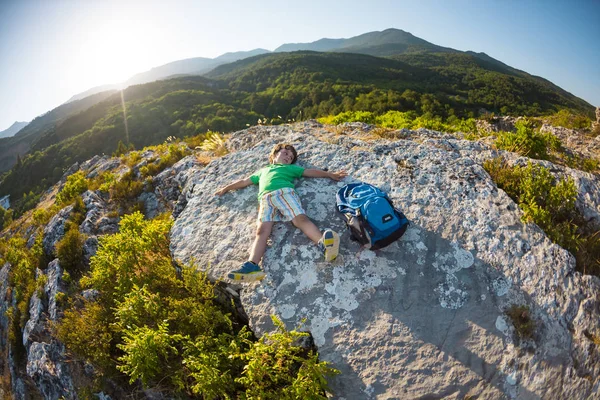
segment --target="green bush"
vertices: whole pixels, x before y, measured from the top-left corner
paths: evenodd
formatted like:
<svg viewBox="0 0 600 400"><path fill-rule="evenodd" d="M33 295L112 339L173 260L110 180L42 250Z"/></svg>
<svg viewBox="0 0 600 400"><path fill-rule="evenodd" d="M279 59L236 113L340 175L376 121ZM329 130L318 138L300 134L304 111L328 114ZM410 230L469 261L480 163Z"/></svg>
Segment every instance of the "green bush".
<svg viewBox="0 0 600 400"><path fill-rule="evenodd" d="M84 235L82 235L76 227L71 229L68 229L62 239L56 245L57 256L60 262L61 267L71 275L74 277L80 276L83 271L84 264L83 263L83 247L85 240Z"/></svg>
<svg viewBox="0 0 600 400"><path fill-rule="evenodd" d="M279 319L271 317L278 330L274 333L264 335L260 340L250 345L250 350L238 356L245 361L246 365L240 378L235 379L246 388L245 399L321 399L326 400L327 383L325 377L334 375L340 372L329 367L327 362L319 362L317 354L311 351L306 354L302 354L307 351L294 345L297 340L309 334L296 331L287 331L284 325Z"/></svg>
<svg viewBox="0 0 600 400"><path fill-rule="evenodd" d="M77 172L69 176L63 188L60 193L56 196L56 203L63 206L68 204L73 201L77 197L88 189L88 182L85 176L83 171L77 171Z"/></svg>
<svg viewBox="0 0 600 400"><path fill-rule="evenodd" d="M326 389L325 374L334 373L325 363L318 363L316 354L303 355L299 349L291 345L290 339L302 334L282 332L254 343L252 334L238 321L232 319L233 305L215 303L215 288L204 273L189 267L182 267L179 275L172 263L168 237L172 222L164 217L147 222L139 212L122 217L119 233L102 237L97 254L92 258L90 272L79 281L83 287L97 289L102 295L95 301L77 300L68 305L63 320L55 326L58 336L72 352L96 365L104 376L115 377L123 373L131 384L139 380L143 386L171 392L177 397L224 398L323 398ZM268 371L268 376L259 377L259 368Z"/></svg>
<svg viewBox="0 0 600 400"><path fill-rule="evenodd" d="M13 210L8 209L10 210L5 209L2 207L0 207L0 230L2 230L9 226L10 224L13 220Z"/></svg>
<svg viewBox="0 0 600 400"><path fill-rule="evenodd" d="M376 123L380 126L385 128L398 129L411 129L413 126L413 122L417 116L416 112L412 111L407 112L393 111L389 111L384 114L376 118Z"/></svg>
<svg viewBox="0 0 600 400"><path fill-rule="evenodd" d="M170 144L166 145L161 145L153 147L159 154L159 158L158 162L149 162L147 165L140 167L140 173L143 178L155 176L181 159L191 152L189 150L186 146L175 144ZM222 141L221 137L216 134L218 138ZM215 136L211 136L212 139ZM215 150L218 152L221 150Z"/></svg>
<svg viewBox="0 0 600 400"><path fill-rule="evenodd" d="M560 126L571 129L585 129L591 127L591 120L588 116L580 114L576 114L566 109L562 109L553 115L547 118L548 122L552 125L556 126Z"/></svg>
<svg viewBox="0 0 600 400"><path fill-rule="evenodd" d="M517 121L515 124L516 132L499 132L498 137L495 143L497 148L513 152L532 158L545 160L549 159L549 150L558 151L561 147L560 140L553 135L549 133L544 134L536 131L530 121Z"/></svg>
<svg viewBox="0 0 600 400"><path fill-rule="evenodd" d="M349 122L361 122L371 124L375 124L375 116L372 112L364 111L347 111L338 114L334 116L319 118L319 122L326 124L331 124L336 125Z"/></svg>
<svg viewBox="0 0 600 400"><path fill-rule="evenodd" d="M498 187L504 190L520 207L524 211L523 222L528 223L532 222L537 224L548 236L551 240L569 251L576 257L578 270L586 274L600 275L600 243L598 232L585 219L575 207L576 198L578 193L574 181L570 178L556 180L546 168L530 163L525 167L509 167L501 157L484 162L484 167L496 183Z"/></svg>
<svg viewBox="0 0 600 400"><path fill-rule="evenodd" d="M120 179L109 186L109 191L111 200L118 204L123 208L127 210L133 207L136 199L144 191L144 183L137 180L134 171L130 169L127 173L123 174Z"/></svg>
<svg viewBox="0 0 600 400"><path fill-rule="evenodd" d="M169 333L168 324L165 322L160 322L156 328L144 326L140 327L135 326L124 332L123 343L118 345L119 349L123 350L124 354L117 360L121 363L116 367L130 377L130 383L134 383L138 378L146 388L163 371L164 366L168 365L170 359L179 354L178 343L184 340L184 337L178 334L174 335Z"/></svg>
<svg viewBox="0 0 600 400"><path fill-rule="evenodd" d="M343 112L334 116L329 116L317 119L322 123L327 124L339 124L349 122L362 122L376 125L380 127L392 129L415 129L422 128L452 133L457 132L470 133L477 132L476 122L473 118L465 119L461 119L451 115L445 122L441 117L428 114L419 115L414 111L403 112L392 110L378 116L371 112L363 111L351 111Z"/></svg>

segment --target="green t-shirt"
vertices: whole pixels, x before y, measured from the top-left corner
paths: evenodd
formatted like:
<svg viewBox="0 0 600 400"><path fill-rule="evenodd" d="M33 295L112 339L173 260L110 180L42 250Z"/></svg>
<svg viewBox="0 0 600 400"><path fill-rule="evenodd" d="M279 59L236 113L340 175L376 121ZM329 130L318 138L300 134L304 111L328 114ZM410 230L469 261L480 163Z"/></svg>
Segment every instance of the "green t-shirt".
<svg viewBox="0 0 600 400"><path fill-rule="evenodd" d="M305 169L304 168L294 164L272 164L255 172L250 178L253 184L259 184L259 190L258 199L260 200L264 194L283 188L295 188L294 179L302 176Z"/></svg>

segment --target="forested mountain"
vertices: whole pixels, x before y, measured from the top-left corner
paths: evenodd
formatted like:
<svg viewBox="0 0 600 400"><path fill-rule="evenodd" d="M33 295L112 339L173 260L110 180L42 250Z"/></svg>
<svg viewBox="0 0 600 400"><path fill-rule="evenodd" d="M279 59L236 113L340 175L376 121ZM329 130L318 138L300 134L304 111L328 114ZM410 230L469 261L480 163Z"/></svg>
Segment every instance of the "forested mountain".
<svg viewBox="0 0 600 400"><path fill-rule="evenodd" d="M8 168L18 155L30 151L3 179L0 185L0 194L10 194L14 200L26 202L58 180L66 168L76 161L83 161L97 154L112 153L120 141L138 148L164 141L169 136L183 137L211 131L230 132L262 120L272 123L311 118L348 111L369 111L380 114L389 110L408 111L431 118L466 118L478 116L482 109L495 113L532 116L552 114L562 109L589 116L593 115L593 106L543 79L509 67L482 54L447 51L431 52L412 52L386 57L340 52L302 52L263 54L219 66L204 76L188 76L131 86L122 92L106 92L64 105L35 120L15 137L0 142L1 167ZM123 99L127 118L127 131L124 122ZM412 45L425 46L417 37ZM368 42L364 38L352 45ZM7 149L19 149L7 155ZM386 46L383 40L376 45Z"/></svg>
<svg viewBox="0 0 600 400"><path fill-rule="evenodd" d="M16 163L18 157L27 153L30 149L31 144L42 135L51 133L54 129L59 129L60 124L68 117L88 109L91 105L95 104L111 95L113 92L102 92L84 99L62 105L36 118L12 137L4 138L0 139L0 173L9 169Z"/></svg>
<svg viewBox="0 0 600 400"><path fill-rule="evenodd" d="M347 39L323 39L309 43L304 43L284 44L273 51L278 52L286 52L303 50L318 51L330 51L366 54L377 56L387 56L401 54L407 52L442 52L446 51L451 52L460 52L453 49L440 46L428 42L402 30L393 28L378 32L380 31L371 32Z"/></svg>

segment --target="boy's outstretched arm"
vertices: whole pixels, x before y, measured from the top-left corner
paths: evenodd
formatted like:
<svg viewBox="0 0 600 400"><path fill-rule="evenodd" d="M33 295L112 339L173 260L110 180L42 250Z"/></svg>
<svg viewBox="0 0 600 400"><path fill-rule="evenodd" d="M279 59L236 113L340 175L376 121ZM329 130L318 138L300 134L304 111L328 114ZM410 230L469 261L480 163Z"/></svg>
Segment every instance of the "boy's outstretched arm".
<svg viewBox="0 0 600 400"><path fill-rule="evenodd" d="M224 194L229 191L244 188L253 184L249 177L245 179L242 179L235 182L226 186L221 188L214 193L219 196L220 196Z"/></svg>
<svg viewBox="0 0 600 400"><path fill-rule="evenodd" d="M344 170L337 172L331 172L325 171L318 169L305 169L303 175L304 177L325 178L329 178L333 180L338 181L342 180L343 178L347 176L347 172Z"/></svg>

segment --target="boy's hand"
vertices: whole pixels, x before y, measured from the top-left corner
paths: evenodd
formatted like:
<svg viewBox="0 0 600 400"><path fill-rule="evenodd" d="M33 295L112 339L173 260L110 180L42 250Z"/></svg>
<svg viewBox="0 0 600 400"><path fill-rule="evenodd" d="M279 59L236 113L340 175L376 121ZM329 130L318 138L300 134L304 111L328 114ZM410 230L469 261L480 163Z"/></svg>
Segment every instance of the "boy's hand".
<svg viewBox="0 0 600 400"><path fill-rule="evenodd" d="M346 171L344 170L337 172L330 172L329 174L329 178L336 181L339 181L346 177L348 175Z"/></svg>
<svg viewBox="0 0 600 400"><path fill-rule="evenodd" d="M226 188L222 188L220 189L215 192L215 195L220 196L221 196L227 192Z"/></svg>

